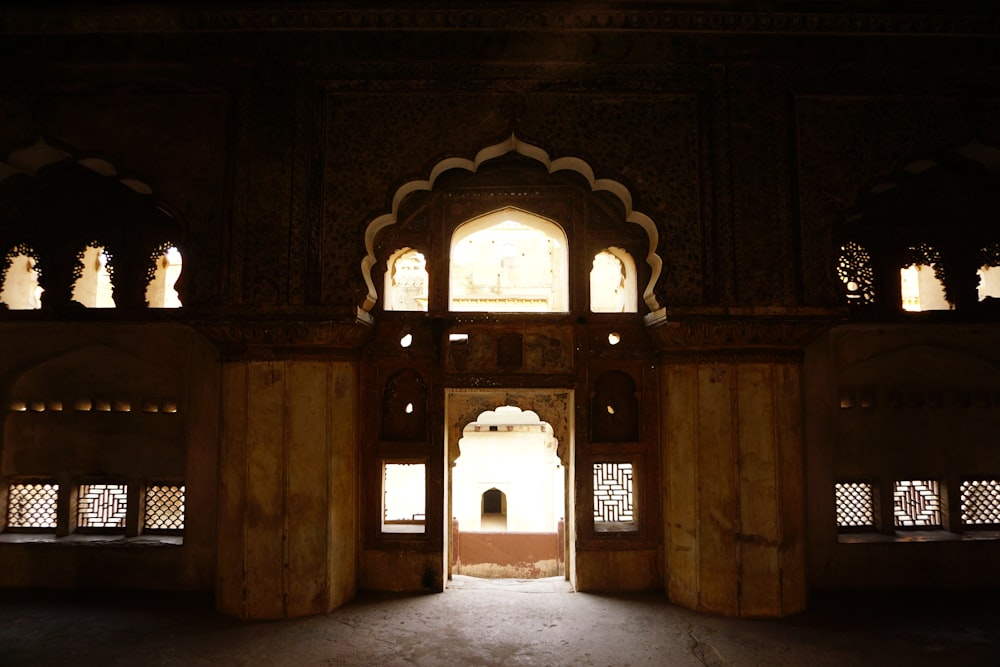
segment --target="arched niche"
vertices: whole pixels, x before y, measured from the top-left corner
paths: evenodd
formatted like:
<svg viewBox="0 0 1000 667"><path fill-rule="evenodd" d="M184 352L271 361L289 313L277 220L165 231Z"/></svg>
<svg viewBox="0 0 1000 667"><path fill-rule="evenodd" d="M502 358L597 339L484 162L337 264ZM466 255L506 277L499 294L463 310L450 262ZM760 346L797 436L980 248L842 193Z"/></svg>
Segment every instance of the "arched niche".
<svg viewBox="0 0 1000 667"><path fill-rule="evenodd" d="M592 390L591 409L591 439L595 442L634 442L639 440L639 414L635 380L625 372L617 371L610 371L599 375Z"/></svg>
<svg viewBox="0 0 1000 667"><path fill-rule="evenodd" d="M634 259L626 250L615 246L610 246L597 253L593 258L589 281L590 311L596 313L637 313L637 277Z"/></svg>
<svg viewBox="0 0 1000 667"><path fill-rule="evenodd" d="M408 369L397 372L389 378L383 391L382 406L382 437L386 440L411 441L423 441L427 434L426 414L427 410L427 389L423 378L416 372Z"/></svg>

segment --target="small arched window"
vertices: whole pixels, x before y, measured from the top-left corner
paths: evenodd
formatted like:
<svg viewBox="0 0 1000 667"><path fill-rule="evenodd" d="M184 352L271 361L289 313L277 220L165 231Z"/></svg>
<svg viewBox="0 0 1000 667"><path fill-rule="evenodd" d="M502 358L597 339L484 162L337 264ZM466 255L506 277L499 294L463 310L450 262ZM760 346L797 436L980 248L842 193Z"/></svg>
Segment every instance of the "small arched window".
<svg viewBox="0 0 1000 667"><path fill-rule="evenodd" d="M115 308L115 302L113 296L113 270L112 257L101 244L93 242L77 254L78 263L74 271L75 280L72 293L73 300L89 308Z"/></svg>
<svg viewBox="0 0 1000 667"><path fill-rule="evenodd" d="M426 267L426 257L419 251L409 248L404 248L392 254L388 261L385 276L385 310L426 312L428 308L428 287L429 277Z"/></svg>
<svg viewBox="0 0 1000 667"><path fill-rule="evenodd" d="M568 312L568 250L565 232L554 222L514 208L507 208L467 222L457 228L452 237L450 252L449 310L453 311L474 312Z"/></svg>
<svg viewBox="0 0 1000 667"><path fill-rule="evenodd" d="M145 296L148 307L153 308L180 308L182 304L178 294L175 288L175 284L180 275L182 268L182 257L179 249L170 243L164 243L154 252L151 258L151 264L147 271L147 284Z"/></svg>
<svg viewBox="0 0 1000 667"><path fill-rule="evenodd" d="M629 253L617 247L610 247L601 251L594 257L590 274L590 311L596 313L609 312L614 313L637 312L637 285L635 262Z"/></svg>
<svg viewBox="0 0 1000 667"><path fill-rule="evenodd" d="M900 270L902 309L908 311L947 310L953 308L946 296L944 284L944 271L940 253L930 245L921 243L907 249L903 266Z"/></svg>
<svg viewBox="0 0 1000 667"><path fill-rule="evenodd" d="M978 290L978 300L982 301L988 298L1000 298L1000 243L993 243L980 250L978 275L979 279Z"/></svg>
<svg viewBox="0 0 1000 667"><path fill-rule="evenodd" d="M19 244L10 250L5 256L2 283L0 290L0 302L6 305L9 310L31 310L41 308L41 297L43 289L39 284L39 264L38 257L32 248L23 244Z"/></svg>
<svg viewBox="0 0 1000 667"><path fill-rule="evenodd" d="M482 494L482 513L487 515L492 514L506 514L506 501L505 494L501 491L495 488L491 488Z"/></svg>

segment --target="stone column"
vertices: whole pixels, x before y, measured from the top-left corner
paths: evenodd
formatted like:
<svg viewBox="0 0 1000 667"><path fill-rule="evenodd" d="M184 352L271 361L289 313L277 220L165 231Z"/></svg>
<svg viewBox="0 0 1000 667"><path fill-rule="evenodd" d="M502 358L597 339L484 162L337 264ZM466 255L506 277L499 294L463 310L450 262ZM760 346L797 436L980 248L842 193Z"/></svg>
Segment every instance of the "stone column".
<svg viewBox="0 0 1000 667"><path fill-rule="evenodd" d="M814 320L728 312L663 323L651 331L660 346L665 583L670 600L689 608L735 616L772 617L787 615L805 609L807 594L805 549L801 375L802 345L822 329Z"/></svg>
<svg viewBox="0 0 1000 667"><path fill-rule="evenodd" d="M358 361L342 351L296 351L255 348L230 356L223 364L216 605L221 612L248 619L284 618L327 612L353 598L356 588L357 506Z"/></svg>

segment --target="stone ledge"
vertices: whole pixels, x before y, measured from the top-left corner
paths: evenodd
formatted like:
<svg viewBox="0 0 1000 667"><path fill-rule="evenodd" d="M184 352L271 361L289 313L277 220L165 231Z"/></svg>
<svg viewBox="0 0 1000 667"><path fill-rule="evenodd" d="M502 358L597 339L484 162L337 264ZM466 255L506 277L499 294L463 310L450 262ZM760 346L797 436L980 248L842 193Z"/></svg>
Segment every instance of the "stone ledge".
<svg viewBox="0 0 1000 667"><path fill-rule="evenodd" d="M838 535L838 543L845 544L903 544L926 543L955 542L969 542L992 541L1000 539L1000 530L987 530L958 533L942 530L920 530L889 534L872 532L866 533L843 533Z"/></svg>
<svg viewBox="0 0 1000 667"><path fill-rule="evenodd" d="M182 546L184 541L183 535L143 535L135 537L125 537L121 535L91 534L75 534L62 537L58 537L53 534L27 533L2 533L0 537L0 545L7 544L21 544L74 547L90 547L97 546L121 548L150 547L171 547Z"/></svg>

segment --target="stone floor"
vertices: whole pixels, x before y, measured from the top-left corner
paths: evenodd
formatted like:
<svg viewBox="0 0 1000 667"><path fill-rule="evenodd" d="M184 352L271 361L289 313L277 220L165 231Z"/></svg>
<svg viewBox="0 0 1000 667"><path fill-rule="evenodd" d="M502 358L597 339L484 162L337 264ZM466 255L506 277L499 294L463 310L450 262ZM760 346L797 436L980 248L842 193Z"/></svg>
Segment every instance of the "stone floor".
<svg viewBox="0 0 1000 667"><path fill-rule="evenodd" d="M562 580L481 580L457 576L447 592L436 595L406 596L364 594L350 604L328 615L277 622L243 622L217 614L206 596L184 594L106 593L90 594L0 590L0 665L5 667L74 665L283 666L336 665L380 666L633 665L733 665L839 667L854 665L1000 665L1000 610L994 601L997 591L951 595L906 594L814 595L809 611L785 620L737 620L696 613L670 605L662 595L601 595L573 593Z"/></svg>

